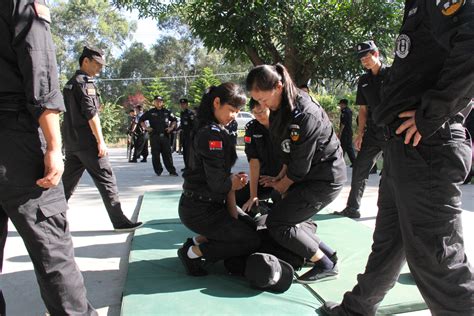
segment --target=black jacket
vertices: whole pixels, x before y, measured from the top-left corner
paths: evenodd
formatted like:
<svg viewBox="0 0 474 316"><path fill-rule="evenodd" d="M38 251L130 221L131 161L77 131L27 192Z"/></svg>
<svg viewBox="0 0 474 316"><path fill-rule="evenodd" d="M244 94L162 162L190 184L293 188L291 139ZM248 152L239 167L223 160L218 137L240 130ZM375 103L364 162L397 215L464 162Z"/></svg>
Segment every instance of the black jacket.
<svg viewBox="0 0 474 316"><path fill-rule="evenodd" d="M45 109L64 111L64 104L59 88L55 51L50 31L50 23L49 8L45 5L45 1L9 0L1 0L0 5L0 111L14 111L27 109L35 119L38 119Z"/></svg>
<svg viewBox="0 0 474 316"><path fill-rule="evenodd" d="M231 174L231 169L237 158L235 147L227 131L215 123L210 123L198 130L194 136L191 152L193 159L189 170L185 171L183 175L184 179L183 189L189 191L195 192L207 197L217 200L225 200L227 197L227 193L231 190L232 184L230 176Z"/></svg>
<svg viewBox="0 0 474 316"><path fill-rule="evenodd" d="M388 78L384 84L381 104L374 111L374 121L380 125L387 125L397 120L399 113L409 110L416 110L416 124L419 132L425 138L434 134L443 124L459 115L462 110L462 116L466 117L469 103L474 94L474 2L470 0L453 1L449 0L407 0L403 24L396 42L396 52L394 61Z"/></svg>

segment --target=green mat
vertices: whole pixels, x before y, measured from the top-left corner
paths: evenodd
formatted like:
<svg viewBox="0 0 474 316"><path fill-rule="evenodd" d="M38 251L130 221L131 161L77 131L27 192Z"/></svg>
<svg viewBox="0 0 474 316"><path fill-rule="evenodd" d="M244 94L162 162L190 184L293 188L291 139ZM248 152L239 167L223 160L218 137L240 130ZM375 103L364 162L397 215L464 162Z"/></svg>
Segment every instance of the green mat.
<svg viewBox="0 0 474 316"><path fill-rule="evenodd" d="M347 218L334 218L330 215L319 215L315 218L318 223L318 233L325 242L337 249L340 260L340 275L338 279L306 286L295 283L288 291L282 294L275 294L251 289L245 279L227 275L223 266L219 263L209 267L210 275L198 278L187 276L177 256L176 251L188 236L194 235L180 223L177 212L180 191L163 191L159 192L147 192L144 197L138 220L145 222L144 227L136 231L132 243L127 280L125 285L122 306L122 315L276 315L315 315L319 314L315 309L320 307L325 300L340 301L344 292L354 287L357 274L363 271L370 250L372 230ZM426 308L418 291L408 274L403 274L396 286L381 304L379 314L390 314L418 310Z"/></svg>

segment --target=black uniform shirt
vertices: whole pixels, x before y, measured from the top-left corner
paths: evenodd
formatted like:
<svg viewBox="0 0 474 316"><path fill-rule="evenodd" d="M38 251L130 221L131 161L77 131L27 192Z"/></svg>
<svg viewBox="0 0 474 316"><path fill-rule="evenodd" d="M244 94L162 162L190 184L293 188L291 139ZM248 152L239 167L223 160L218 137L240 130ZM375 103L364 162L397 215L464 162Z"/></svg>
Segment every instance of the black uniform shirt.
<svg viewBox="0 0 474 316"><path fill-rule="evenodd" d="M48 8L43 0L32 1L24 0L1 0L0 5L0 110L6 111L11 110L27 109L36 119L47 109L65 111L62 95L60 94L55 53L50 30L51 21Z"/></svg>
<svg viewBox="0 0 474 316"><path fill-rule="evenodd" d="M181 129L182 129L185 136L187 138L190 134L194 125L195 116L194 112L189 109L186 109L180 113L180 119Z"/></svg>
<svg viewBox="0 0 474 316"><path fill-rule="evenodd" d="M193 156L191 168L183 173L184 180L183 189L194 192L219 200L223 200L227 198L227 193L231 190L232 184L230 176L232 167L237 159L235 148L227 131L215 123L211 123L199 129L194 137L191 152Z"/></svg>
<svg viewBox="0 0 474 316"><path fill-rule="evenodd" d="M341 131L341 136L351 136L353 135L352 126L352 112L349 107L345 108L341 110L340 118L340 122L341 128L343 128Z"/></svg>
<svg viewBox="0 0 474 316"><path fill-rule="evenodd" d="M282 166L279 157L279 155L274 149L269 130L255 119L246 124L244 140L245 144L245 152L248 160L253 159L258 159L260 163L260 174L262 175L277 176L281 170Z"/></svg>
<svg viewBox="0 0 474 316"><path fill-rule="evenodd" d="M287 153L287 161L283 161L288 165L287 177L296 183L308 181L328 181L334 183L342 183L346 181L346 169L344 161L342 158L342 149L328 117L326 113L317 102L313 101L309 95L305 93L298 96L296 101L295 108L292 112L292 118L288 127L288 136L278 144L283 152Z"/></svg>
<svg viewBox="0 0 474 316"><path fill-rule="evenodd" d="M384 84L381 104L374 111L373 116L376 123L380 125L389 124L396 121L399 113L409 110L416 110L416 124L419 132L425 139L435 133L444 123L457 116L459 112L466 110L471 99L474 95L474 2L470 0L461 0L457 1L447 0L406 0L404 21L396 42L396 54L390 73Z"/></svg>
<svg viewBox="0 0 474 316"><path fill-rule="evenodd" d="M382 64L378 74L374 76L371 71L368 71L359 78L358 84L355 104L360 106L361 105L367 106L368 114L367 112L366 131L363 137L368 137L369 139L384 140L384 136L383 129L375 124L372 117L373 109L380 104L381 99L382 87L384 80L388 74L390 68Z"/></svg>
<svg viewBox="0 0 474 316"><path fill-rule="evenodd" d="M141 117L139 121L143 122L147 120L149 121L150 125L153 129L152 134L161 134L168 135L165 130L167 128L172 124L170 123L177 121L176 117L173 114L170 110L163 108L159 110L155 108L153 108L144 113Z"/></svg>
<svg viewBox="0 0 474 316"><path fill-rule="evenodd" d="M64 116L63 129L63 134L66 151L74 151L83 150L88 148L97 146L97 141L88 122L99 112L100 105L99 100L99 95L93 78L88 76L85 72L78 70L72 78L68 81L63 90L65 104L67 111Z"/></svg>

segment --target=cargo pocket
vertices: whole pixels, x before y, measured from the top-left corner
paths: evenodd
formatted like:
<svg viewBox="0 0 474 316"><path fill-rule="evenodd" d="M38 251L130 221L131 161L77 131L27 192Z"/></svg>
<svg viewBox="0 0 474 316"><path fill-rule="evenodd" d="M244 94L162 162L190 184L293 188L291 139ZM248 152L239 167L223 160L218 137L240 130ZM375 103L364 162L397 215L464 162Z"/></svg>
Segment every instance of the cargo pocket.
<svg viewBox="0 0 474 316"><path fill-rule="evenodd" d="M63 240L69 238L69 228L66 216L67 205L65 199L59 200L39 205L38 223L41 227L45 234L46 239L51 243L58 240Z"/></svg>

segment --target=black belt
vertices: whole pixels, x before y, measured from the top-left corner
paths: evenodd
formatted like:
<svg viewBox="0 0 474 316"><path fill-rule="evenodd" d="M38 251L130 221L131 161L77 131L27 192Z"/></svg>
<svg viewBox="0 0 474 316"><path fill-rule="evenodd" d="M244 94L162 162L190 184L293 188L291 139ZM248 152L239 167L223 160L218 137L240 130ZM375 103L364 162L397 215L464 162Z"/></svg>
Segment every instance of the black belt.
<svg viewBox="0 0 474 316"><path fill-rule="evenodd" d="M193 191L183 190L182 195L188 197L193 198L201 201L208 202L212 202L221 204L225 204L227 200L223 199L217 199L194 192Z"/></svg>

